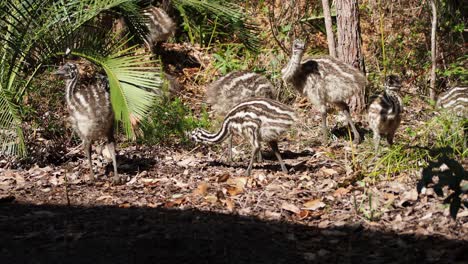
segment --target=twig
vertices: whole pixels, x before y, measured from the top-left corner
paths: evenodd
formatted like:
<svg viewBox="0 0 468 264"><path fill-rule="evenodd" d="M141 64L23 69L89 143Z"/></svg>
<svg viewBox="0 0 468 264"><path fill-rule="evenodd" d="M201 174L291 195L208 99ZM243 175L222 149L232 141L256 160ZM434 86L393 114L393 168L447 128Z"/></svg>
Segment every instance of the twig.
<svg viewBox="0 0 468 264"><path fill-rule="evenodd" d="M67 206L70 206L69 189L68 188L68 177L67 177L69 170L69 166L66 166L64 178L65 189L65 193L67 204Z"/></svg>
<svg viewBox="0 0 468 264"><path fill-rule="evenodd" d="M279 41L276 30L276 24L274 24L274 18L275 16L274 11L275 5L275 1L272 1L272 2L268 9L268 15L270 26L271 32L273 37L275 41L278 45L283 51L285 53L289 56L290 56L290 53L288 49Z"/></svg>
<svg viewBox="0 0 468 264"><path fill-rule="evenodd" d="M67 156L72 155L78 153L80 148L82 148L82 143L79 144L79 145L73 148L67 153L64 155Z"/></svg>
<svg viewBox="0 0 468 264"><path fill-rule="evenodd" d="M257 202L253 208L252 211L255 211L258 206L260 203L262 196L265 194L266 190L265 190L261 193L260 194L257 199Z"/></svg>
<svg viewBox="0 0 468 264"><path fill-rule="evenodd" d="M193 152L201 147L201 145L199 145L197 146L191 150L186 153L186 154L190 154L193 153Z"/></svg>

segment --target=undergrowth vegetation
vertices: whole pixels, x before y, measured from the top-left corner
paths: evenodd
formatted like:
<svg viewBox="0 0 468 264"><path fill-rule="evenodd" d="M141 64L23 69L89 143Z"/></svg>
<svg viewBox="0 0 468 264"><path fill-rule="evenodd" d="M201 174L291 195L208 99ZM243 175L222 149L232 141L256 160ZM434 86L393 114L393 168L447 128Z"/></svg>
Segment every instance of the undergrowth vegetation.
<svg viewBox="0 0 468 264"><path fill-rule="evenodd" d="M187 142L187 138L185 136L186 132L198 127L210 127L210 122L207 111L204 108L200 117L195 116L188 106L183 103L179 98L171 99L167 97L163 97L155 100L153 106L148 115L147 120L143 121L140 127L142 132L142 137L140 137L139 142L147 144L164 143L172 143L180 140L182 144Z"/></svg>
<svg viewBox="0 0 468 264"><path fill-rule="evenodd" d="M309 39L308 55L327 54L325 30L319 1L298 1L298 6L292 6L294 2L274 1L245 2L242 9L232 1L208 1L178 0L173 2L172 16L179 26L179 30L169 42L189 42L211 59L196 70L190 69L179 76L187 83L196 85L198 90L220 76L236 70L246 70L258 72L270 79L277 89L276 97L281 101L290 103L299 98L297 93L281 81L281 69L287 62L291 43L294 38ZM429 17L430 9L422 3L412 7L413 1L382 1L381 6L376 6L375 1L362 1L360 10L364 52L366 63L369 94L375 93L381 85L385 73L395 73L401 76L405 83L404 105L409 105L413 97L421 97L419 91L427 92L427 73L430 63L427 48L430 20L420 18ZM359 164L362 174L374 179L381 174L390 177L408 170L416 170L438 156L435 149L450 149L449 156L458 160L467 159L466 140L467 120L453 118L442 112L423 122L399 132L402 138L393 147L383 147L376 159L368 141L355 149L355 164ZM186 142L185 133L197 127L215 127L217 123L209 118L207 107L198 110L189 100L163 92L162 96L151 98L151 105L146 116L141 115L139 142L151 144L162 143ZM44 131L45 138L52 138L64 132L62 116L58 114L63 98L63 83L59 83L60 88L53 91L34 85L25 93L24 102L17 107L22 117L29 124L32 131ZM464 27L461 21L460 8L441 0L442 14L453 9L455 16L440 16L440 40L446 37L450 40L440 46L443 51L455 51L444 53L444 61L439 69L440 87L450 83L466 82L466 55L458 55L463 46L460 41ZM40 73L38 78L30 83L35 84L50 73ZM45 101L42 105L33 101L35 95ZM383 28L377 28L380 17L385 22ZM196 100L204 96L201 91Z"/></svg>
<svg viewBox="0 0 468 264"><path fill-rule="evenodd" d="M140 129L142 133L138 139L139 142L144 144L169 143L179 142L180 143L187 143L186 132L194 129L198 127L208 128L211 124L206 108L202 108L199 116L194 115L190 107L183 102L180 98L171 96L169 90L169 82L166 80L163 86L161 95L155 99L149 112L146 118L141 122Z"/></svg>
<svg viewBox="0 0 468 264"><path fill-rule="evenodd" d="M465 118L457 117L443 111L434 115L426 121L414 127L408 127L405 131L401 131L401 140L392 146L386 146L376 155L373 151L369 141L364 143L363 149L360 150L357 159L362 161L361 168L365 176L372 181L378 180L378 177L383 176L387 179L404 172L416 171L420 168L426 167L430 162L438 159L442 156L460 162L468 158L467 138L468 120Z"/></svg>

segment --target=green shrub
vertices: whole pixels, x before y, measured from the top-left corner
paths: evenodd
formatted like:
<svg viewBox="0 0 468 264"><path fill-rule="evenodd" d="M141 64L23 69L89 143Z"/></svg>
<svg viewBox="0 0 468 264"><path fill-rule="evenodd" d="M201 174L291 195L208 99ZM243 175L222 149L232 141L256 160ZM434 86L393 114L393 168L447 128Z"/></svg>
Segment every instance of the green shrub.
<svg viewBox="0 0 468 264"><path fill-rule="evenodd" d="M361 151L358 156L358 160L362 161L363 174L374 179L383 175L387 178L391 176L410 171L414 171L425 166L430 162L438 159L442 155L455 160L461 161L468 158L468 150L466 147L468 119L454 116L453 114L442 112L435 115L427 121L413 128L408 127L402 135L402 139L391 147L383 147L377 155L370 150L370 146L364 146L366 150Z"/></svg>
<svg viewBox="0 0 468 264"><path fill-rule="evenodd" d="M179 98L171 99L165 97L156 100L152 109L148 116L147 120L142 123L141 128L143 136L139 139L140 143L154 144L155 143L172 143L177 142L186 143L187 139L184 133L198 127L208 127L210 123L208 118L208 114L205 108L202 108L201 113L201 117L199 120L192 112Z"/></svg>

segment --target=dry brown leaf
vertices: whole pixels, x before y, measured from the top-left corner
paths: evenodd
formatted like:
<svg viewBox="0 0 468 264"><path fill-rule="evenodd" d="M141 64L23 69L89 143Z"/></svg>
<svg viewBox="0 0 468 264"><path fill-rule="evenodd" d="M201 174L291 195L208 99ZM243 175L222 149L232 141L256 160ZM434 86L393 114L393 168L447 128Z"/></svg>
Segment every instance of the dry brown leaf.
<svg viewBox="0 0 468 264"><path fill-rule="evenodd" d="M348 193L349 193L350 190L346 188L341 187L336 190L335 191L333 194L333 196L338 197L340 197Z"/></svg>
<svg viewBox="0 0 468 264"><path fill-rule="evenodd" d="M227 184L231 185L235 185L236 186L243 189L247 184L249 180L249 178L247 177L237 177L233 178L229 178L227 181Z"/></svg>
<svg viewBox="0 0 468 264"><path fill-rule="evenodd" d="M391 193L384 193L383 198L384 196L384 199L388 200L388 203L393 203L393 202L395 199L395 195Z"/></svg>
<svg viewBox="0 0 468 264"><path fill-rule="evenodd" d="M224 192L222 190L218 190L216 193L216 195L219 201L220 200L224 200L225 198Z"/></svg>
<svg viewBox="0 0 468 264"><path fill-rule="evenodd" d="M311 200L305 203L304 204L304 210L309 210L313 211L324 207L327 205L320 200L322 199L313 199L315 200Z"/></svg>
<svg viewBox="0 0 468 264"><path fill-rule="evenodd" d="M277 212L268 211L267 209L264 214L267 219L277 220L281 218L281 213Z"/></svg>
<svg viewBox="0 0 468 264"><path fill-rule="evenodd" d="M20 174L19 173L15 175L16 185L17 187L21 187L25 185L25 181L24 177Z"/></svg>
<svg viewBox="0 0 468 264"><path fill-rule="evenodd" d="M413 202L417 200L418 198L418 193L416 189L413 189L404 193L403 194L401 199L398 204L399 206L403 206L407 205L408 202Z"/></svg>
<svg viewBox="0 0 468 264"><path fill-rule="evenodd" d="M308 217L310 213L308 210L301 210L297 215L300 221L301 220L302 220Z"/></svg>
<svg viewBox="0 0 468 264"><path fill-rule="evenodd" d="M326 228L330 225L330 221L328 220L325 220L321 221L318 225L319 228Z"/></svg>
<svg viewBox="0 0 468 264"><path fill-rule="evenodd" d="M246 185L249 179L246 177L238 177L234 178L230 178L227 180L227 184L231 185L226 188L228 193L231 195L229 196L234 196L244 192L244 188Z"/></svg>
<svg viewBox="0 0 468 264"><path fill-rule="evenodd" d="M7 170L3 171L0 175L0 180L11 179L15 179L16 173L14 171L10 170Z"/></svg>
<svg viewBox="0 0 468 264"><path fill-rule="evenodd" d="M114 197L110 195L104 195L102 196L101 196L97 198L96 197L96 201L99 201L107 199L111 199Z"/></svg>
<svg viewBox="0 0 468 264"><path fill-rule="evenodd" d="M127 208L131 207L130 203L126 202L126 203L119 204L119 207L122 208Z"/></svg>
<svg viewBox="0 0 468 264"><path fill-rule="evenodd" d="M331 176L335 174L339 174L338 173L335 169L323 167L318 171L321 172L325 175L327 176Z"/></svg>
<svg viewBox="0 0 468 264"><path fill-rule="evenodd" d="M462 211L457 214L457 218L467 217L468 215L468 210L466 209Z"/></svg>
<svg viewBox="0 0 468 264"><path fill-rule="evenodd" d="M224 201L225 205L228 210L228 211L233 212L235 207L235 205L232 199L228 198L227 197Z"/></svg>
<svg viewBox="0 0 468 264"><path fill-rule="evenodd" d="M128 186L133 184L138 181L139 176L138 175L136 176L131 178L130 181L129 181L125 184L128 185Z"/></svg>
<svg viewBox="0 0 468 264"><path fill-rule="evenodd" d="M59 185L58 184L58 182L57 177L53 176L49 178L49 183L55 186Z"/></svg>
<svg viewBox="0 0 468 264"><path fill-rule="evenodd" d="M140 182L144 184L146 186L150 187L159 185L159 179L140 178L139 181Z"/></svg>
<svg viewBox="0 0 468 264"><path fill-rule="evenodd" d="M244 190L243 188L239 188L236 186L228 186L226 189L230 196L235 196L243 192Z"/></svg>
<svg viewBox="0 0 468 264"><path fill-rule="evenodd" d="M193 195L198 196L202 196L202 197L206 195L207 193L208 187L208 183L206 182L201 182L198 186L192 193Z"/></svg>
<svg viewBox="0 0 468 264"><path fill-rule="evenodd" d="M205 201L206 201L212 204L216 204L218 201L218 197L215 195L208 195L204 197Z"/></svg>
<svg viewBox="0 0 468 264"><path fill-rule="evenodd" d="M281 207L284 211L285 210L292 212L296 214L299 214L301 210L296 206L290 203L284 202L283 203Z"/></svg>
<svg viewBox="0 0 468 264"><path fill-rule="evenodd" d="M193 164L196 164L197 159L191 156L181 161L177 162L177 165L181 167L185 167L186 168L190 166L193 166Z"/></svg>
<svg viewBox="0 0 468 264"><path fill-rule="evenodd" d="M180 205L184 202L185 202L185 197L181 197L179 198L173 199L169 201L164 204L164 207L170 208L171 207L179 206Z"/></svg>
<svg viewBox="0 0 468 264"><path fill-rule="evenodd" d="M217 177L217 180L216 180L218 183L225 182L230 178L230 174L228 173L224 173L226 174L223 174Z"/></svg>

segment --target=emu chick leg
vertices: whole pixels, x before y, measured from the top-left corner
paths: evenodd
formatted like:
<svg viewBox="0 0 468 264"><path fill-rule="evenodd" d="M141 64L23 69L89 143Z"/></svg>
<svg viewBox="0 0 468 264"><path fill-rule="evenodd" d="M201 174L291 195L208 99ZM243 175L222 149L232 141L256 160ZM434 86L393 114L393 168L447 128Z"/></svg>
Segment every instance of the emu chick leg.
<svg viewBox="0 0 468 264"><path fill-rule="evenodd" d="M113 182L116 183L120 183L121 179L118 173L117 168L116 154L115 147L115 142L113 141L109 141L107 145L108 145L108 149L110 153L112 159L114 171Z"/></svg>
<svg viewBox="0 0 468 264"><path fill-rule="evenodd" d="M94 181L95 178L92 163L91 154L92 146L91 142L86 140L87 141L83 141L83 143L85 154L88 160L89 164L89 168L90 172L89 177L90 177L90 181Z"/></svg>
<svg viewBox="0 0 468 264"><path fill-rule="evenodd" d="M233 134L229 135L228 142L229 142L228 149L229 147L228 152L228 164L231 164L233 162L232 149L233 144L232 142L233 138L232 140L232 135Z"/></svg>
<svg viewBox="0 0 468 264"><path fill-rule="evenodd" d="M376 132L374 129L373 134L374 148L375 154L377 154L379 149L380 139L381 137L377 130Z"/></svg>
<svg viewBox="0 0 468 264"><path fill-rule="evenodd" d="M279 150L278 145L276 141L270 141L269 144L273 151L276 157L280 163L281 168L284 173L288 173L288 171L283 160L282 159Z"/></svg>
<svg viewBox="0 0 468 264"><path fill-rule="evenodd" d="M357 144L361 141L359 133L356 128L350 114L349 108L347 104L343 102L341 102L336 104L339 108L344 114L347 122L350 126L353 132L354 140L353 138L353 143Z"/></svg>
<svg viewBox="0 0 468 264"><path fill-rule="evenodd" d="M328 136L327 119L327 115L326 108L322 109L321 110L321 114L322 124L321 128L322 132L322 140L325 145L328 141Z"/></svg>
<svg viewBox="0 0 468 264"><path fill-rule="evenodd" d="M246 175L249 176L251 175L251 172L255 158L257 154L260 150L260 146L255 146L257 147L253 147L251 155L251 157L247 170Z"/></svg>
<svg viewBox="0 0 468 264"><path fill-rule="evenodd" d="M255 129L253 129L249 131L251 133L245 133L245 135L249 137L252 148L251 158L246 172L247 176L250 176L254 161L257 155L260 150L261 146L259 140L259 135L257 130Z"/></svg>
<svg viewBox="0 0 468 264"><path fill-rule="evenodd" d="M257 155L257 161L260 163L264 162L263 161L262 153L260 150Z"/></svg>

